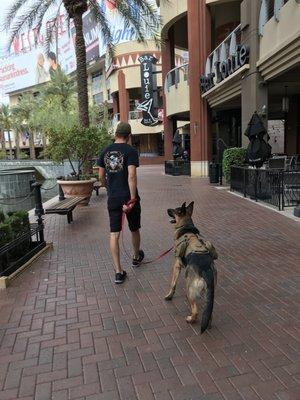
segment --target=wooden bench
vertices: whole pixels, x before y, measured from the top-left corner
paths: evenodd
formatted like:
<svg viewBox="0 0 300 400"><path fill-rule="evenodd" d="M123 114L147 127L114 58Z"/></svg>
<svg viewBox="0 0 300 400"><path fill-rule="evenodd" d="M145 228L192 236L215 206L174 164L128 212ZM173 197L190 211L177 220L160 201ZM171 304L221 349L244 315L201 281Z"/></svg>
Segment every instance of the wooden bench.
<svg viewBox="0 0 300 400"><path fill-rule="evenodd" d="M76 206L83 200L86 198L82 196L77 197L68 198L66 199L58 202L49 207L49 208L45 209L45 213L48 214L52 214L67 215L68 224L69 222L70 224L73 220L73 211Z"/></svg>
<svg viewBox="0 0 300 400"><path fill-rule="evenodd" d="M100 183L102 182L96 181L94 184L93 189L96 193L97 196L99 196L99 189L103 187L105 187Z"/></svg>

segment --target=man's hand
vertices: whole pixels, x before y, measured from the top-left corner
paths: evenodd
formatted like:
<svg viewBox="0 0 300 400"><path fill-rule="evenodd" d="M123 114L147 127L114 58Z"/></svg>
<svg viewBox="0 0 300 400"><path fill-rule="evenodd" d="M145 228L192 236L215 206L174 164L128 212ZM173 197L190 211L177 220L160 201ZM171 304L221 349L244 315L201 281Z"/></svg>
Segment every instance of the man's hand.
<svg viewBox="0 0 300 400"><path fill-rule="evenodd" d="M135 199L131 199L131 200L127 202L129 203L124 204L122 208L123 212L127 213L131 212L131 211L135 204L137 200Z"/></svg>

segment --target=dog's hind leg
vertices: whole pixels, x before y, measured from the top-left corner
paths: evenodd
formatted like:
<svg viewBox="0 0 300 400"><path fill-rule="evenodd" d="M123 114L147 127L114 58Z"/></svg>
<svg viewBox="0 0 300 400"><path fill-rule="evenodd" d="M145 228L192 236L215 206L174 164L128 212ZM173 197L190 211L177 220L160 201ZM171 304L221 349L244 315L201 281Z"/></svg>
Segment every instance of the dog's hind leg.
<svg viewBox="0 0 300 400"><path fill-rule="evenodd" d="M170 289L168 293L165 297L165 300L170 300L172 299L175 292L178 279L182 263L180 258L176 258L173 267L172 272L172 276L171 285Z"/></svg>
<svg viewBox="0 0 300 400"><path fill-rule="evenodd" d="M196 322L198 314L198 306L196 301L194 298L193 300L188 297L188 299L191 309L191 315L190 315L186 317L186 321L189 323L193 323Z"/></svg>
<svg viewBox="0 0 300 400"><path fill-rule="evenodd" d="M191 315L185 318L187 322L192 323L196 322L198 315L198 306L197 301L205 287L205 283L203 279L195 278L193 275L191 278L187 277L186 282L186 290L187 296L191 309Z"/></svg>

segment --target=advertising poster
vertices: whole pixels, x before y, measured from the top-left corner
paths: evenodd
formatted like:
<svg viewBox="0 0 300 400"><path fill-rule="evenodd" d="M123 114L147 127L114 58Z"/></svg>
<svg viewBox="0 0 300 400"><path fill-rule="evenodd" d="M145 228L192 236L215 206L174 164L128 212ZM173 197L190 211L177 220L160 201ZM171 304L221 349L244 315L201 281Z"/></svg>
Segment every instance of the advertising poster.
<svg viewBox="0 0 300 400"><path fill-rule="evenodd" d="M68 74L76 70L76 63L74 43L75 37L75 30L73 25L69 31L66 21L66 12L61 5L59 16L55 18L51 15L39 33L36 28L23 33L13 42L10 55L7 57L0 57L0 102L8 103L8 97L7 93L33 86L50 80L54 70L58 68ZM124 19L117 11L113 0L98 0L99 6L104 13L111 29L113 40L113 44L116 45L137 39L137 33L133 26L127 24ZM90 13L89 10L83 17L83 26L88 62L106 55L106 45L102 37L101 30ZM45 39L47 30L52 23L57 33L53 35L54 39L50 49L50 58L45 51ZM147 26L147 15L141 15L138 8L132 0L128 0L128 4L140 23ZM107 67L111 65L111 60L107 57ZM155 0L149 1L157 8ZM146 38L150 37L145 28Z"/></svg>
<svg viewBox="0 0 300 400"><path fill-rule="evenodd" d="M66 27L65 19L65 15L61 14L56 24L57 30L56 38L51 45L48 54L45 53L45 47L46 29L42 30L39 34L35 28L26 33L22 33L19 37L14 40L11 48L11 52L9 56L0 58L0 102L7 102L7 93L18 90L48 81L56 70L60 69L67 73L73 72L76 68L76 63L74 46L72 38ZM46 23L53 23L53 20Z"/></svg>

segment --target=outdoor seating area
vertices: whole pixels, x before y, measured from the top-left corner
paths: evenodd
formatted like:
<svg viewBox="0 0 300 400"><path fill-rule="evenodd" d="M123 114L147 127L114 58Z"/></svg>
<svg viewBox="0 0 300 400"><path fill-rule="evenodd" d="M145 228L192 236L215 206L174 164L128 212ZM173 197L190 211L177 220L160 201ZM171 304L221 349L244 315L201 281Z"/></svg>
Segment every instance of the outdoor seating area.
<svg viewBox="0 0 300 400"><path fill-rule="evenodd" d="M258 169L245 166L235 166L231 168L230 190L241 194L245 197L249 197L256 201L260 200L275 207L280 211L284 210L287 207L294 207L300 204L300 170L292 170L273 168Z"/></svg>

